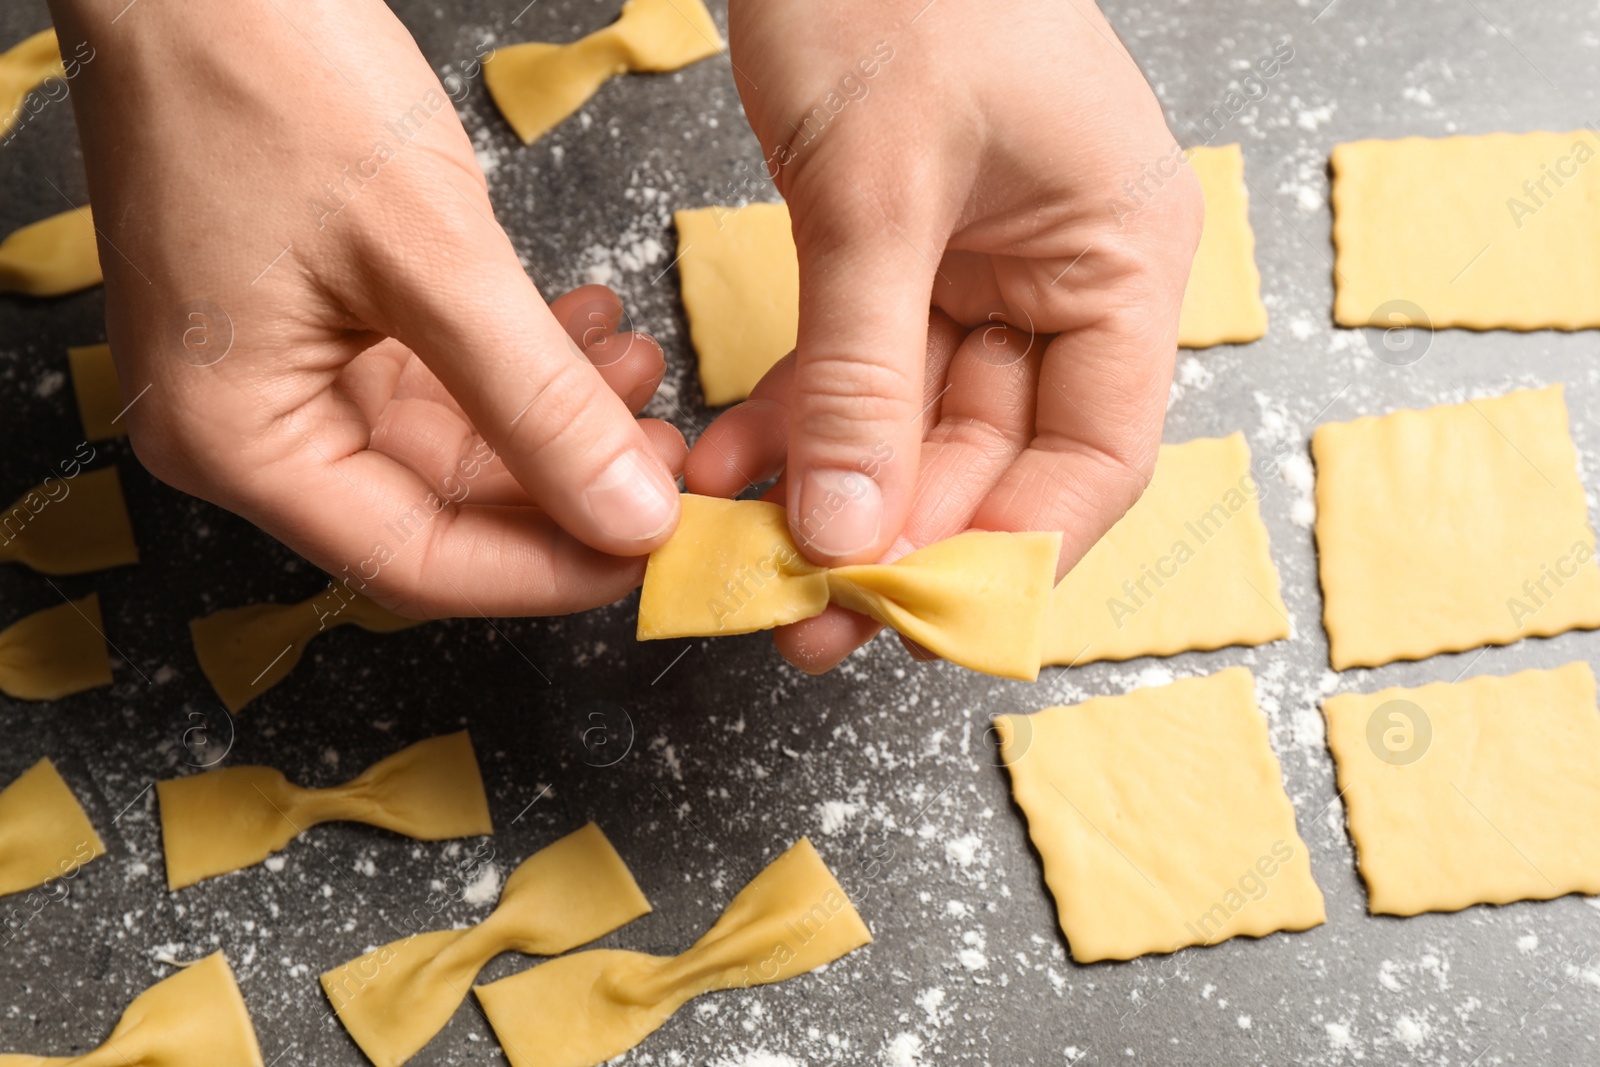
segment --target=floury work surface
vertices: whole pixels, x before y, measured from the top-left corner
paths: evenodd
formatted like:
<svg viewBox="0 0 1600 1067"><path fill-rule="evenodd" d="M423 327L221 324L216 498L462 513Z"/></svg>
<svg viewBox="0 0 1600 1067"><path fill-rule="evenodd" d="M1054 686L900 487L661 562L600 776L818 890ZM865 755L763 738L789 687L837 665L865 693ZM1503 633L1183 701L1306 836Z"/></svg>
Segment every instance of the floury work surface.
<svg viewBox="0 0 1600 1067"><path fill-rule="evenodd" d="M1599 115L1600 10L1482 0L1400 4L1366 1L1111 5L1109 15L1150 78L1182 143L1242 143L1271 332L1256 344L1181 353L1164 436L1173 442L1243 431L1252 449L1294 636L1269 646L1046 671L1035 686L914 663L886 638L827 677L809 678L782 665L765 636L636 644L636 597L607 610L562 620L455 620L383 637L344 628L320 639L287 681L231 720L221 714L191 653L187 621L220 607L314 595L326 578L241 521L153 482L123 441L93 447L120 467L143 557L138 567L51 581L17 566L0 570L1 621L97 590L118 656L115 685L49 705L0 701L0 783L48 754L83 799L110 852L54 892L5 899L11 940L0 956L0 1049L68 1055L99 1043L131 997L185 961L222 948L236 969L269 1063L329 1067L365 1062L329 1015L317 974L392 938L395 925L419 915L441 928L484 918L506 873L527 854L593 818L625 857L655 910L600 943L664 954L680 952L711 925L737 889L799 836L810 835L871 928L875 942L816 975L695 1000L622 1062L760 1067L798 1063L981 1064L1572 1064L1593 1061L1600 1024L1600 913L1579 897L1400 920L1368 917L1317 708L1324 695L1600 659L1600 634L1580 634L1334 676L1329 670L1311 532L1309 431L1320 422L1564 381L1586 482L1600 473L1600 367L1594 334L1438 332L1409 366L1391 366L1381 332L1334 330L1326 161L1332 146L1354 138L1579 128ZM1235 665L1250 666L1328 914L1323 927L1123 963L1072 964L996 754L990 718ZM744 122L725 56L674 75L614 79L576 117L527 149L515 140L476 81L450 82L505 225L547 295L592 279L618 287L636 324L661 338L672 366L652 410L694 435L705 423L672 269L672 209L774 196L757 182L762 152ZM332 785L413 741L466 727L473 732L498 829L493 839L423 845L351 824L319 826L268 865L167 893L151 782L212 760L275 765L301 784ZM82 440L65 371L65 347L104 339L99 291L51 302L0 301L0 496L37 483ZM485 1L396 5L437 71L459 79L489 44L576 37L613 17L616 4L547 0L524 9ZM52 101L0 150L4 231L62 209L87 197L68 104ZM483 1016L470 1005L413 1061L420 1066L493 1062L499 1054ZM47 25L43 3L27 0L0 11L5 43ZM506 955L483 974L490 981L529 965Z"/></svg>

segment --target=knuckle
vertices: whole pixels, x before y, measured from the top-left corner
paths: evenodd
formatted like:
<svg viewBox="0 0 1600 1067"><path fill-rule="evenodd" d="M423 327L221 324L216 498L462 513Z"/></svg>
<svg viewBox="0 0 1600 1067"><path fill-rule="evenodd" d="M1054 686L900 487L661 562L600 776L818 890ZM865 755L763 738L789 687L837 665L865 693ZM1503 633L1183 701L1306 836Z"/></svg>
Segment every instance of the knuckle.
<svg viewBox="0 0 1600 1067"><path fill-rule="evenodd" d="M536 456L574 437L592 434L594 424L583 417L594 406L604 385L593 366L574 357L562 359L543 380L535 383L532 395L521 407L521 413L505 431L506 449L513 455Z"/></svg>
<svg viewBox="0 0 1600 1067"><path fill-rule="evenodd" d="M799 433L827 442L849 442L861 438L865 427L914 422L918 416L917 406L910 398L919 396L922 390L920 375L914 379L907 368L848 357L823 355L806 358L800 364L801 383L792 417Z"/></svg>

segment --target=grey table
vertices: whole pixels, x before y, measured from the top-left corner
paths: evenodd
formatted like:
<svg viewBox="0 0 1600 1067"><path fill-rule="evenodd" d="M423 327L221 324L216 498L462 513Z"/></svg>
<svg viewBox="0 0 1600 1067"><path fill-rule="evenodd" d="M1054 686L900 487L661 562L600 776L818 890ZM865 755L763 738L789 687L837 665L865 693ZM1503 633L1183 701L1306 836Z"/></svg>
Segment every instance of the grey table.
<svg viewBox="0 0 1600 1067"><path fill-rule="evenodd" d="M385 638L343 630L322 638L292 677L229 724L222 722L187 641L186 621L218 607L311 595L324 577L244 522L154 482L122 441L99 450L121 468L145 561L137 567L54 582L17 567L0 570L0 621L98 589L117 654L116 685L49 705L0 700L0 783L49 754L84 800L110 851L0 951L0 1048L64 1054L99 1043L129 999L184 960L224 948L237 971L269 1062L333 1067L365 1062L341 1030L324 1028L319 971L386 940L396 917L459 880L476 844L419 844L357 826L327 825L289 847L282 862L167 894L151 784L198 758L181 740L192 714L212 717L229 762L271 763L305 784L332 784L410 741L470 725L492 797L497 871L592 817L623 852L657 910L602 943L671 954L698 936L748 877L799 836L810 833L853 896L877 940L819 975L693 1003L624 1061L637 1064L986 1063L1288 1063L1569 1064L1595 1061L1600 1015L1600 915L1580 897L1402 920L1368 917L1316 710L1321 695L1597 658L1600 635L1583 634L1329 677L1312 543L1297 486L1273 482L1262 504L1295 626L1293 639L1266 647L1047 671L1035 687L914 663L884 639L822 679L784 667L765 636L639 645L632 638L636 600L568 620L451 620ZM1422 361L1399 369L1372 357L1373 335L1333 330L1325 159L1334 144L1359 137L1576 127L1596 118L1600 14L1593 5L1514 5L1501 0L1118 3L1110 11L1186 143L1217 107L1228 113L1218 140L1243 142L1271 332L1257 344L1182 354L1165 433L1171 442L1243 430L1254 449L1302 456L1314 422L1564 380L1586 472L1600 472L1600 371L1595 335L1438 333ZM988 731L989 718L1234 664L1252 667L1329 916L1324 927L1121 964L1071 964ZM672 369L653 409L693 435L711 416L699 399L670 257L672 208L725 202L760 160L723 57L671 76L618 79L550 137L523 149L476 85L459 107L487 169L498 213L545 291L608 280L665 345ZM0 300L0 497L22 491L80 440L63 349L103 338L100 292L44 302ZM522 0L396 4L437 69L468 59L482 42L571 38L611 19L616 3L544 0L517 14ZM0 154L4 231L86 196L69 107L55 104ZM415 1061L420 1066L493 1062L500 1055L485 1020L469 1005ZM1287 38L1294 58L1234 113L1241 73ZM47 23L40 0L0 10L0 40L11 42ZM460 902L444 918L472 923L489 907ZM485 976L502 977L528 964L505 956ZM609 746L583 744L601 723Z"/></svg>

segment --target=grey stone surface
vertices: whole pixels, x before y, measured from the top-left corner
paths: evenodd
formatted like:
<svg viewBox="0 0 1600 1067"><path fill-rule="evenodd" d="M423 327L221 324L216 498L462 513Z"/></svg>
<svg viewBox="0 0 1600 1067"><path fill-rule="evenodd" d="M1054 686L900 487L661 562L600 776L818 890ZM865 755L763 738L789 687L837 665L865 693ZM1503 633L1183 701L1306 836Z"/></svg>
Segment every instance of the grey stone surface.
<svg viewBox="0 0 1600 1067"><path fill-rule="evenodd" d="M321 826L273 864L167 894L151 781L187 771L183 732L201 714L230 762L271 763L307 785L337 782L412 740L470 726L500 828L490 843L499 876L537 847L594 818L627 858L656 910L602 943L668 954L688 946L749 876L801 834L811 834L873 928L876 943L825 971L775 987L703 998L623 1060L635 1064L941 1063L962 1064L1571 1064L1594 1061L1600 1021L1600 914L1580 897L1400 920L1368 917L1316 711L1321 694L1596 659L1600 636L1584 634L1328 677L1312 540L1299 487L1272 481L1262 505L1296 633L1268 647L1048 671L1034 687L913 663L888 639L816 680L783 666L764 636L640 645L631 638L636 601L566 620L454 620L383 638L343 629L320 640L291 678L228 724L219 714L187 641L188 619L223 606L312 595L323 577L248 524L154 482L122 441L99 449L121 468L145 561L137 567L64 580L0 568L0 621L98 589L118 656L115 686L47 705L0 700L0 783L49 754L84 801L110 850L0 947L0 1049L68 1055L101 1041L127 1001L182 960L223 948L237 970L269 1063L353 1067L364 1060L340 1029L327 1027L317 973L395 935L402 915L458 882L478 843L419 844L354 825ZM1564 380L1587 480L1600 470L1600 380L1595 335L1440 332L1417 364L1395 368L1373 357L1376 332L1334 331L1325 160L1333 144L1358 137L1575 127L1596 119L1600 15L1592 5L1520 5L1494 0L1173 3L1119 0L1109 10L1187 144L1256 60L1287 38L1295 56L1215 138L1243 142L1271 332L1257 344L1183 354L1165 433L1171 442L1244 430L1257 456L1303 457L1315 422ZM986 728L990 717L1240 663L1251 665L1329 913L1323 928L1120 964L1071 964ZM499 214L547 294L596 277L620 288L638 325L660 336L672 363L664 396L651 408L694 434L711 416L699 401L671 261L670 209L732 200L759 159L723 57L674 75L618 79L543 142L520 147L477 85L460 108L485 162ZM33 485L80 441L63 349L103 338L102 295L95 292L43 303L0 298L0 497ZM395 4L437 70L467 59L482 42L571 38L610 19L615 3L460 0L440 4ZM0 231L54 212L86 195L69 107L54 103L0 153ZM491 1030L470 1004L414 1062L420 1067L497 1061ZM46 25L39 0L0 9L0 42ZM472 923L489 907L461 900L443 920ZM597 724L613 729L599 755L582 740ZM529 961L503 956L485 977L511 974Z"/></svg>

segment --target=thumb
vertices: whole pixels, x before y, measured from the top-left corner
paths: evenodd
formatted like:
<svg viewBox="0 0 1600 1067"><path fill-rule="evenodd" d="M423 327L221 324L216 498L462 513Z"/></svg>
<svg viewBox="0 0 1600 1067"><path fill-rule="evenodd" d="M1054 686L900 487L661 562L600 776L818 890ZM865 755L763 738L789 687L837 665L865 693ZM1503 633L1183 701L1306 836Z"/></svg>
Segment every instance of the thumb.
<svg viewBox="0 0 1600 1067"><path fill-rule="evenodd" d="M680 499L675 480L624 403L553 316L503 237L492 252L476 247L452 264L448 255L434 257L435 266L383 272L374 298L382 327L414 351L444 385L527 494L563 528L590 547L615 555L642 555L663 543L676 526Z"/></svg>
<svg viewBox="0 0 1600 1067"><path fill-rule="evenodd" d="M933 279L943 242L926 237L926 227L897 224L852 184L844 202L796 215L795 232L800 274L800 307L787 456L787 507L792 536L811 561L829 566L876 560L900 532L912 504L920 452L926 335Z"/></svg>

